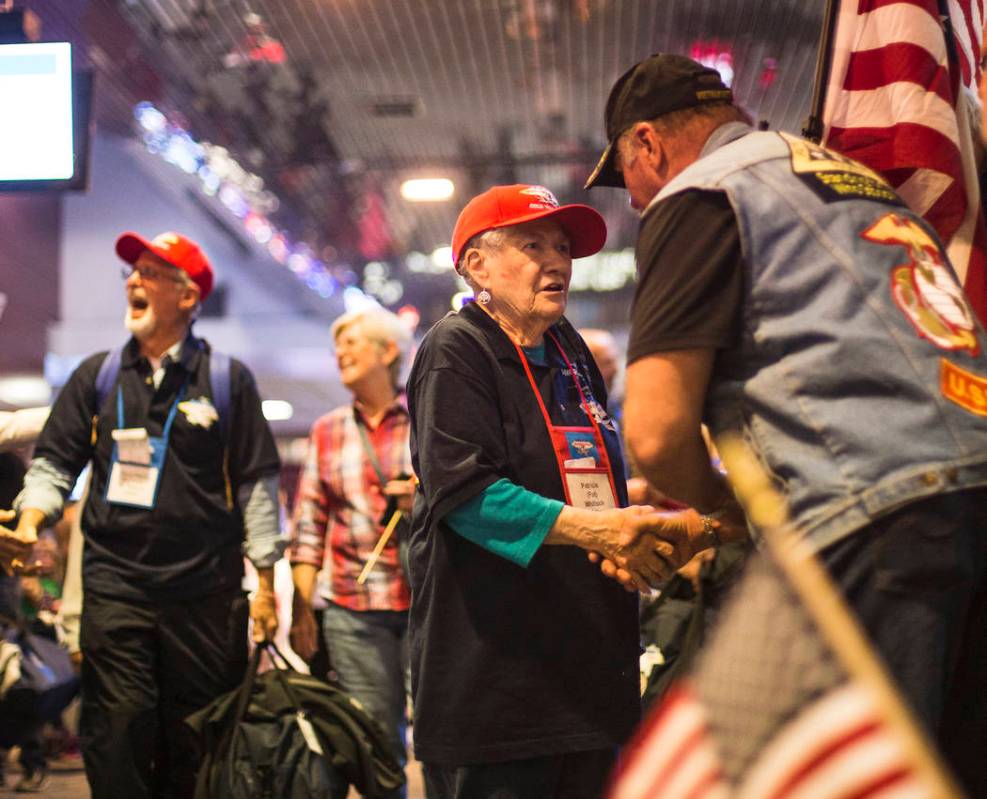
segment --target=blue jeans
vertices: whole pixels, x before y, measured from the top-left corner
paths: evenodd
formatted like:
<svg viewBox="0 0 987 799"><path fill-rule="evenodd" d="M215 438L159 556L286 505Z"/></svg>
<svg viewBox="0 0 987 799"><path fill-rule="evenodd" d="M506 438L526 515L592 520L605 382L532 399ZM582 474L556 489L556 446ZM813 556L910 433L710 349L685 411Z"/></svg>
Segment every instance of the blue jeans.
<svg viewBox="0 0 987 799"><path fill-rule="evenodd" d="M987 796L987 770L981 765L987 748L987 613L987 489L969 489L914 502L822 550L821 557L897 682L903 695L950 762L970 796Z"/></svg>
<svg viewBox="0 0 987 799"><path fill-rule="evenodd" d="M392 745L393 752L403 767L407 761L405 742L407 697L411 695L408 661L407 612L387 611L353 611L330 602L323 615L323 627L331 665L337 672L342 689L363 705L368 714L382 726ZM402 787L387 795L388 799L404 798L407 791Z"/></svg>

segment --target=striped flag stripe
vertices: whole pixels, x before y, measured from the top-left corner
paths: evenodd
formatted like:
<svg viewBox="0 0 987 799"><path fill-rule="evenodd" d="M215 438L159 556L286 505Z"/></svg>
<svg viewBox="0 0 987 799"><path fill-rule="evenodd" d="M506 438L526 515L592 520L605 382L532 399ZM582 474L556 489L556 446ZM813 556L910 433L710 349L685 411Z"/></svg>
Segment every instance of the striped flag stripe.
<svg viewBox="0 0 987 799"><path fill-rule="evenodd" d="M862 91L878 89L899 80L918 84L939 96L947 105L951 103L952 92L948 68L932 56L925 48L910 42L891 42L885 46L853 53L850 57L848 72L843 88L852 91Z"/></svg>
<svg viewBox="0 0 987 799"><path fill-rule="evenodd" d="M855 29L850 43L852 51L864 51L879 48L891 43L902 41L909 41L927 50L940 63L945 64L947 52L938 19L938 14L934 15L934 24L930 25L930 15L924 10L909 3L897 3L859 16L859 27ZM909 31L909 36L903 36L903 31Z"/></svg>
<svg viewBox="0 0 987 799"><path fill-rule="evenodd" d="M914 170L923 168L948 173L953 177L962 173L961 161L950 141L949 136L919 123L903 122L891 127L874 127L862 125L849 128L833 128L831 141L839 144L841 151L858 159L862 157L870 159L867 163L872 168L886 173L897 168ZM915 154L906 168L895 161L903 149ZM935 148L942 148L947 146L951 148L945 153L929 152Z"/></svg>
<svg viewBox="0 0 987 799"><path fill-rule="evenodd" d="M878 735L867 736L853 745L837 751L787 791L778 795L777 799L818 799L822 797L832 797L842 799L862 799L874 791L911 778L912 768L904 760L899 741L892 738L885 729Z"/></svg>
<svg viewBox="0 0 987 799"><path fill-rule="evenodd" d="M885 776L875 778L868 784L862 785L856 793L847 794L840 799L872 799L885 788L918 783L911 769L905 766L889 771Z"/></svg>
<svg viewBox="0 0 987 799"><path fill-rule="evenodd" d="M897 744L882 725L877 708L870 693L857 684L849 683L835 689L808 706L766 745L759 760L750 770L736 794L737 799L778 799L804 795L811 796L807 789L817 791L831 779L834 764L846 765L856 752L867 751L871 755L859 762L853 761L856 768L850 770L855 779L869 780L884 772L887 766L898 768L901 756ZM819 796L839 795L822 791Z"/></svg>
<svg viewBox="0 0 987 799"><path fill-rule="evenodd" d="M642 727L634 741L628 746L624 768L611 799L648 799L659 796L669 799L712 799L726 795L715 752L711 742L702 708L685 683L671 691L659 711Z"/></svg>
<svg viewBox="0 0 987 799"><path fill-rule="evenodd" d="M880 732L881 722L875 718L865 718L855 727L849 727L803 762L799 763L767 799L782 799L793 791L798 785L811 777L813 773L822 768L829 759L839 754L842 750L859 743L864 739Z"/></svg>
<svg viewBox="0 0 987 799"><path fill-rule="evenodd" d="M985 0L945 0L954 47L948 48L938 0L843 0L837 26L831 81L827 96L825 144L884 174L911 208L926 218L946 246L952 264L979 319L987 323L987 260L982 249L987 241L968 118L979 70Z"/></svg>
<svg viewBox="0 0 987 799"><path fill-rule="evenodd" d="M887 175L899 194L909 207L917 213L924 216L936 205L943 193L949 190L954 184L954 179L948 175L937 170L924 169L914 170L891 170Z"/></svg>
<svg viewBox="0 0 987 799"><path fill-rule="evenodd" d="M980 34L975 33L972 24L971 1L967 0L960 2L956 0L949 0L948 4L950 19L954 21L952 26L957 45L957 54L959 58L961 73L960 77L963 84L970 85L974 82L977 59L974 55L973 40L979 41L982 37L982 25Z"/></svg>
<svg viewBox="0 0 987 799"><path fill-rule="evenodd" d="M964 272L960 276L971 305L974 311L981 320L987 320L987 253L987 233L981 223L977 228L969 261Z"/></svg>
<svg viewBox="0 0 987 799"><path fill-rule="evenodd" d="M955 159L957 128L955 112L949 103L911 83L897 82L872 90L848 93L845 98L845 104L838 115L835 108L831 124L834 131L872 128L885 131L885 135L892 133L897 125L910 125L923 126L935 131L950 141L949 158ZM916 152L907 155L930 159L934 154ZM895 108L893 119L889 115L889 108ZM904 167L909 161L898 165Z"/></svg>
<svg viewBox="0 0 987 799"><path fill-rule="evenodd" d="M890 6L909 5L923 10L937 21L939 16L938 4L937 0L860 0L857 4L857 14L864 14L879 9Z"/></svg>

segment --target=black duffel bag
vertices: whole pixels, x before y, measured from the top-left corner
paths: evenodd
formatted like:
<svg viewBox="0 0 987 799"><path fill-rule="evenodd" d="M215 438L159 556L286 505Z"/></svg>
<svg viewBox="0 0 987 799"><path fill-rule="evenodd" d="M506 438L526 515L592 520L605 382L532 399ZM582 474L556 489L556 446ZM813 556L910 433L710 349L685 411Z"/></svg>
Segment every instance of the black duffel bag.
<svg viewBox="0 0 987 799"><path fill-rule="evenodd" d="M293 670L271 642L257 646L242 685L187 718L185 723L196 733L204 754L197 778L195 799L333 799L345 797L351 784L365 797L376 797L403 784L406 778L379 726L343 691L317 678ZM258 675L261 656L267 651L275 668Z"/></svg>

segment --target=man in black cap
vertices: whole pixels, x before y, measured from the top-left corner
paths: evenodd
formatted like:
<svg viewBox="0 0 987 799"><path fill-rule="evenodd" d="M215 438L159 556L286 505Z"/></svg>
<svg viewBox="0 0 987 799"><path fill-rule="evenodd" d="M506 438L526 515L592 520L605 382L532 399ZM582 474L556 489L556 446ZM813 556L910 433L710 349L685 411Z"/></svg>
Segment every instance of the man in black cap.
<svg viewBox="0 0 987 799"><path fill-rule="evenodd" d="M987 656L987 338L967 304L941 245L922 219L909 211L880 175L838 154L788 134L753 131L716 72L682 56L659 54L638 63L616 82L605 109L608 146L587 185L624 186L642 219L636 255L640 277L631 318L624 414L627 441L643 473L660 491L722 521L714 536L727 541L746 535L741 513L723 479L711 466L699 426L743 435L784 492L794 523L831 573L920 717L947 742L966 738L968 751L985 751ZM977 764L954 762L972 787Z"/></svg>

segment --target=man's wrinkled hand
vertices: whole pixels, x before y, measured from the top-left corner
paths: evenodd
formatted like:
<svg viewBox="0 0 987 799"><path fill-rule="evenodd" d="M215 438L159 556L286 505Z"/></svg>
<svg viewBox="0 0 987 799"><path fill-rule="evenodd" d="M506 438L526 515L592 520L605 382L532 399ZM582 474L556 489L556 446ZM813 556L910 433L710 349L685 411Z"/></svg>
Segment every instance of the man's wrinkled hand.
<svg viewBox="0 0 987 799"><path fill-rule="evenodd" d="M276 600L273 592L258 590L250 604L250 616L253 623L253 641L258 644L268 641L272 641L278 628Z"/></svg>
<svg viewBox="0 0 987 799"><path fill-rule="evenodd" d="M308 663L318 650L318 628L315 616L311 605L306 602L296 601L293 606L292 622L289 634L289 640L292 650Z"/></svg>
<svg viewBox="0 0 987 799"><path fill-rule="evenodd" d="M604 558L614 566L614 573L607 575L618 578L626 587L646 591L664 581L671 572L667 559L672 547L655 539L650 533L658 522L660 515L652 506L633 506L628 508L612 510L608 526L613 530L613 538L605 544L601 552Z"/></svg>
<svg viewBox="0 0 987 799"><path fill-rule="evenodd" d="M33 573L37 568L37 564L31 562L31 553L38 540L36 528L21 525L13 530L0 525L0 566L7 575ZM0 514L0 521L9 521L15 516L14 511L2 510Z"/></svg>

